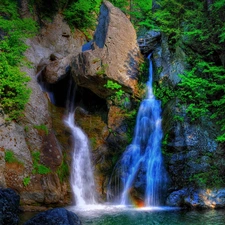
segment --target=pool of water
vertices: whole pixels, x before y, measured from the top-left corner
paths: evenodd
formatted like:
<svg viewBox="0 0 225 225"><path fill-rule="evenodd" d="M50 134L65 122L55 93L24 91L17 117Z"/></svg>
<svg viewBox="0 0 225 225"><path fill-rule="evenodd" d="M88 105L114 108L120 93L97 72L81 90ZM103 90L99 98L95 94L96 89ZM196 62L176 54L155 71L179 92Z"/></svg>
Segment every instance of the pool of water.
<svg viewBox="0 0 225 225"><path fill-rule="evenodd" d="M71 211L77 214L81 220L83 225L225 225L225 210L211 210L193 211L189 211L177 208L167 207L158 207L138 208L118 206L106 205L92 205L94 206L82 207L66 207L66 209ZM22 213L21 218L20 224L22 224L37 213Z"/></svg>
<svg viewBox="0 0 225 225"><path fill-rule="evenodd" d="M67 209L74 212L78 215L81 220L83 225L225 225L225 210L217 210L191 211L183 210L178 208L164 207L158 207L140 208L136 209L131 207L127 208L119 206L95 206L88 208L78 208L70 207Z"/></svg>

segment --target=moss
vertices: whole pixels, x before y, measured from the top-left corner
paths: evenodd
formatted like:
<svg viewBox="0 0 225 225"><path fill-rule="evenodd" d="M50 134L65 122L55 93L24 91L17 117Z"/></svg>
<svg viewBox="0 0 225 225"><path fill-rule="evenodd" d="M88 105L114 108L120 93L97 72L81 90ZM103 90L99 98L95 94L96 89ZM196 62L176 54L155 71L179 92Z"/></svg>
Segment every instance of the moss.
<svg viewBox="0 0 225 225"><path fill-rule="evenodd" d="M105 143L105 140L109 133L108 129L107 128L107 124L105 124L100 115L95 114L93 115L85 115L78 111L76 113L76 119L79 125L85 132L88 135L92 149L95 150L100 146Z"/></svg>
<svg viewBox="0 0 225 225"><path fill-rule="evenodd" d="M47 174L51 172L51 170L47 167L44 165L40 163L40 152L38 151L34 151L36 152L32 152L33 164L33 174Z"/></svg>
<svg viewBox="0 0 225 225"><path fill-rule="evenodd" d="M47 136L49 132L48 129L48 128L45 124L42 124L38 125L34 125L34 128L38 130L39 131L44 132Z"/></svg>
<svg viewBox="0 0 225 225"><path fill-rule="evenodd" d="M59 178L61 183L63 183L68 178L70 173L69 172L69 167L66 161L66 155L64 152L63 156L63 160L61 164L57 170L56 172Z"/></svg>
<svg viewBox="0 0 225 225"><path fill-rule="evenodd" d="M6 150L5 153L5 161L8 163L15 163L23 165L25 163L22 162L18 159L16 157L13 151L11 150Z"/></svg>

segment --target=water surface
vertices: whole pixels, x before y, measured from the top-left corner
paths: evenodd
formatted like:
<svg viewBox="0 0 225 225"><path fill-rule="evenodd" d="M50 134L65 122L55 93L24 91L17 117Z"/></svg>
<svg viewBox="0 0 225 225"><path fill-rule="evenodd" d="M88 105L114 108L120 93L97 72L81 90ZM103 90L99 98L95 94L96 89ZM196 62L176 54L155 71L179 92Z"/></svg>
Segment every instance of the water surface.
<svg viewBox="0 0 225 225"><path fill-rule="evenodd" d="M67 209L74 212L78 215L81 220L83 225L225 225L225 210L213 210L193 211L189 211L176 208L166 207L153 207L134 209L136 208L130 208L119 206L93 206L85 209L70 207Z"/></svg>

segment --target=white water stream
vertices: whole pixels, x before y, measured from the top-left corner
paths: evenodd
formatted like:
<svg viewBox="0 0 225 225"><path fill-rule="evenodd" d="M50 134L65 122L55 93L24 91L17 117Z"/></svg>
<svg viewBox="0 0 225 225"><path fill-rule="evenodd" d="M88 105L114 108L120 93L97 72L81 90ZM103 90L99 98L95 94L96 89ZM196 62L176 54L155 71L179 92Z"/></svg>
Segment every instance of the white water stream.
<svg viewBox="0 0 225 225"><path fill-rule="evenodd" d="M151 54L148 58L149 60L149 79L146 84L147 90L146 98L141 102L137 117L133 140L131 144L125 150L120 160L117 164L114 171L119 171L116 177L120 174L120 178L122 185L122 193L120 190L119 199L121 205L128 205L132 203L132 192L135 188L139 188L140 186L145 193L143 199L140 199L145 206L158 206L162 204L164 187L167 181L166 173L164 168L161 150L161 142L163 134L161 124L161 102L155 98L152 87L153 75L152 62L150 58ZM108 196L117 194L119 188L118 189L115 184L113 188L109 188L109 192ZM144 185L146 190L143 190Z"/></svg>
<svg viewBox="0 0 225 225"><path fill-rule="evenodd" d="M96 203L95 196L95 186L92 168L90 157L90 150L88 137L85 134L80 127L76 126L74 119L74 113L70 113L65 121L65 122L70 128L72 132L74 145L72 158L71 173L71 186L76 206L80 206L91 205Z"/></svg>

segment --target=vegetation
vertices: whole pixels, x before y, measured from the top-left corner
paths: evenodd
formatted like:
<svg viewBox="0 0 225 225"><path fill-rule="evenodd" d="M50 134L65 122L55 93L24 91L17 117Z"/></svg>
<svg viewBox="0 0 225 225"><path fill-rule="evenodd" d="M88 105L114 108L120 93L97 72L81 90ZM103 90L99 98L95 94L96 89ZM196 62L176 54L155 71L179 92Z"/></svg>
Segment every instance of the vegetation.
<svg viewBox="0 0 225 225"><path fill-rule="evenodd" d="M43 131L47 136L49 132L48 130L48 127L44 124L40 124L42 125L34 125L34 128L40 131Z"/></svg>
<svg viewBox="0 0 225 225"><path fill-rule="evenodd" d="M186 105L188 114L193 121L200 117L209 117L215 120L220 127L221 131L221 135L217 137L218 142L225 142L225 120L223 114L225 107L225 94L224 90L225 78L225 68L218 56L225 53L225 44L224 40L225 34L224 24L225 0L218 0L213 3L210 1L201 2L189 0L188 1L178 0L164 0L157 3L161 6L153 14L153 22L155 29L159 29L167 35L171 50L174 51L177 45L182 45L188 56L187 62L191 68L180 75L181 81L176 87L168 86L164 82L155 85L155 93L162 101L164 105L171 99L175 97L179 99L180 103Z"/></svg>
<svg viewBox="0 0 225 225"><path fill-rule="evenodd" d="M14 152L11 150L6 150L5 153L5 161L8 163L17 163L23 165L23 164L20 160L16 158Z"/></svg>
<svg viewBox="0 0 225 225"><path fill-rule="evenodd" d="M68 8L67 7L63 13L65 17L65 18L71 26L74 26L79 29L94 29L96 24L97 19L96 21L98 15L101 2L101 0L88 0L82 1L84 0L77 0L79 1L74 1L70 4Z"/></svg>
<svg viewBox="0 0 225 225"><path fill-rule="evenodd" d="M120 101L122 96L124 96L122 95L126 93L122 90L122 86L119 84L110 80L108 80L106 84L103 86L105 87L112 90L116 90L114 94L111 98L116 97L116 99Z"/></svg>
<svg viewBox="0 0 225 225"><path fill-rule="evenodd" d="M24 42L25 38L30 37L35 34L37 30L36 23L31 19L20 19L19 15L17 11L17 1L1 0L0 9L0 73L0 97L1 107L6 115L7 113L10 120L14 119L17 120L21 116L25 106L29 99L31 91L27 86L29 79L25 74L26 73L21 72L20 67L25 64L25 58L23 54L27 48Z"/></svg>
<svg viewBox="0 0 225 225"><path fill-rule="evenodd" d="M38 151L34 151L36 152L32 152L33 164L33 174L47 174L51 172L51 170L49 168L42 164L40 164L40 152Z"/></svg>
<svg viewBox="0 0 225 225"><path fill-rule="evenodd" d="M97 70L96 75L100 76L104 76L102 75L106 74L106 70L105 72L106 68L107 70L108 64L102 64L100 68ZM94 62L98 62L96 61L95 60L98 60L96 59L95 59L94 61Z"/></svg>
<svg viewBox="0 0 225 225"><path fill-rule="evenodd" d="M194 174L190 177L189 181L193 183L198 187L206 188L211 188L215 187L219 188L224 186L225 182L224 176L221 174L216 166L212 166L209 171L205 172L201 172L196 174Z"/></svg>
<svg viewBox="0 0 225 225"><path fill-rule="evenodd" d="M62 163L58 169L57 168L57 173L59 177L60 181L61 182L62 182L66 179L68 178L69 174L69 167L66 161L66 154L63 154L63 159Z"/></svg>
<svg viewBox="0 0 225 225"><path fill-rule="evenodd" d="M25 187L29 185L30 181L30 177L28 176L29 177L24 177L23 182L23 183Z"/></svg>

